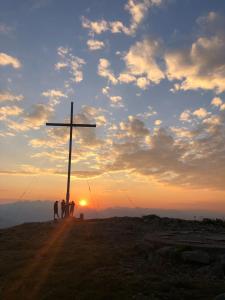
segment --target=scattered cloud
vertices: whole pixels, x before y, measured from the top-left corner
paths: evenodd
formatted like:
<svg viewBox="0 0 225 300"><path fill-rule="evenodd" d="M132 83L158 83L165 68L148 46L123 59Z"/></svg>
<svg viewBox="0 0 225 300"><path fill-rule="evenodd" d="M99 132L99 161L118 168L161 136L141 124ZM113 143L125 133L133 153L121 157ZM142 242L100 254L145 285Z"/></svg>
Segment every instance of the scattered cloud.
<svg viewBox="0 0 225 300"><path fill-rule="evenodd" d="M57 90L51 89L53 90L48 90L42 93L43 96L53 98L60 98L62 97L67 98L67 94L66 96L61 90Z"/></svg>
<svg viewBox="0 0 225 300"><path fill-rule="evenodd" d="M19 107L14 105L15 106L6 106L0 107L0 120L3 121L1 120L5 120L10 116L16 116L20 115L23 111L23 109Z"/></svg>
<svg viewBox="0 0 225 300"><path fill-rule="evenodd" d="M11 56L5 53L1 52L0 55L0 66L5 66L10 65L14 68L17 69L21 67L22 65L18 58Z"/></svg>
<svg viewBox="0 0 225 300"><path fill-rule="evenodd" d="M224 103L220 106L220 110L225 110L225 103Z"/></svg>
<svg viewBox="0 0 225 300"><path fill-rule="evenodd" d="M182 112L179 119L181 120L179 121L189 122L191 118L191 111L190 110L186 110Z"/></svg>
<svg viewBox="0 0 225 300"><path fill-rule="evenodd" d="M23 95L19 94L21 95L17 95L13 94L9 91L0 91L0 102L5 102L10 101L8 102L15 101L20 101L24 99Z"/></svg>
<svg viewBox="0 0 225 300"><path fill-rule="evenodd" d="M53 128L49 128L48 132L48 136L45 137L47 138L33 139L30 141L30 145L34 148L51 148L55 149L65 144L68 140L68 128L62 127L55 127ZM106 124L107 120L104 114L102 109L91 106L83 106L81 112L78 114L74 115L74 122L79 124L80 123L85 123L92 124L96 123L98 127L104 126ZM85 154L85 147L89 148L90 147L98 147L103 143L96 135L96 128L81 128L77 127L74 131L74 135L76 140L77 145L82 145L82 152L80 153L80 157Z"/></svg>
<svg viewBox="0 0 225 300"><path fill-rule="evenodd" d="M107 87L103 87L102 90L103 95L104 95L109 99L111 103L110 105L111 107L115 107L119 108L120 107L124 107L123 100L124 99L120 96L118 96L110 95L110 90L109 86L105 86Z"/></svg>
<svg viewBox="0 0 225 300"><path fill-rule="evenodd" d="M201 119L205 118L209 113L205 110L207 109L201 108L198 109L193 112L193 115Z"/></svg>
<svg viewBox="0 0 225 300"><path fill-rule="evenodd" d="M121 73L118 78L118 80L122 83L129 83L134 82L136 81L136 77L128 73Z"/></svg>
<svg viewBox="0 0 225 300"><path fill-rule="evenodd" d="M125 5L125 9L129 12L131 16L131 20L130 27L127 33L128 34L134 34L136 31L139 25L143 20L149 8L153 6L159 6L163 3L162 2L161 0L144 0L142 1L128 0L127 4Z"/></svg>
<svg viewBox="0 0 225 300"><path fill-rule="evenodd" d="M111 107L122 107L124 106L122 97L120 96L109 96L109 98L111 102Z"/></svg>
<svg viewBox="0 0 225 300"><path fill-rule="evenodd" d="M103 58L102 57L99 61L98 69L98 73L101 77L105 77L106 78L113 84L117 84L118 81L113 72L110 68L110 63L107 59Z"/></svg>
<svg viewBox="0 0 225 300"><path fill-rule="evenodd" d="M104 20L101 20L92 22L86 18L84 17L82 17L82 24L83 28L90 29L90 35L93 35L93 33L98 34L100 34L108 30L108 22Z"/></svg>
<svg viewBox="0 0 225 300"><path fill-rule="evenodd" d="M159 120L155 120L154 124L157 126L160 126L162 123L162 121L158 119Z"/></svg>
<svg viewBox="0 0 225 300"><path fill-rule="evenodd" d="M98 74L103 77L107 78L112 84L123 83L135 83L138 87L142 89L146 89L151 83L155 84L159 84L161 80L165 78L164 72L159 65L157 61L158 56L160 52L160 43L157 41L148 39L144 39L143 41L138 42L130 48L128 52L123 57L126 67L124 71L120 73L118 78L110 68L111 64L107 59L103 58L99 60L98 70Z"/></svg>
<svg viewBox="0 0 225 300"><path fill-rule="evenodd" d="M42 95L45 97L49 98L49 105L53 107L58 104L59 104L60 100L58 99L63 98L67 98L68 96L60 90L51 89L53 90L48 90L43 92Z"/></svg>
<svg viewBox="0 0 225 300"><path fill-rule="evenodd" d="M162 4L162 0L128 0L124 8L130 15L130 25L128 26L124 25L121 21L117 20L113 21L107 21L103 19L96 21L91 21L85 17L82 17L82 24L83 28L89 29L89 35L93 36L95 34L101 34L107 31L109 31L112 33L123 33L127 35L134 35L137 30L138 26L140 25L149 9L150 8L154 6L159 6Z"/></svg>
<svg viewBox="0 0 225 300"><path fill-rule="evenodd" d="M157 112L154 110L152 106L148 106L147 109L148 110L143 113L141 113L137 114L137 117L145 119L145 120L152 116L157 115Z"/></svg>
<svg viewBox="0 0 225 300"><path fill-rule="evenodd" d="M12 27L7 25L8 24L0 23L0 34L7 35L9 35L13 30L13 28Z"/></svg>
<svg viewBox="0 0 225 300"><path fill-rule="evenodd" d="M198 23L204 24L206 31L204 35L200 36L192 43L190 47L171 50L167 50L165 54L165 59L168 79L172 81L178 81L174 90L195 90L199 89L208 90L213 90L217 93L221 93L225 91L225 35L224 26L219 28L217 20L223 18L212 11L209 14L198 19Z"/></svg>
<svg viewBox="0 0 225 300"><path fill-rule="evenodd" d="M87 45L89 49L90 50L92 51L101 49L105 47L105 43L102 41L97 40L93 39L89 39L87 42Z"/></svg>
<svg viewBox="0 0 225 300"><path fill-rule="evenodd" d="M72 53L72 49L69 48L59 47L57 50L58 55L60 56L60 61L54 65L56 70L67 69L69 70L70 78L71 81L77 83L82 81L83 79L83 75L82 68L84 64L86 64L85 60L76 56L75 57Z"/></svg>
<svg viewBox="0 0 225 300"><path fill-rule="evenodd" d="M140 41L131 47L124 57L124 59L126 66L126 71L119 76L120 82L130 82L135 81L137 86L141 88L141 89L145 89L152 83L158 84L165 77L163 71L157 62L157 58L160 52L160 43L155 40L145 39L142 41ZM122 75L126 73L126 76Z"/></svg>
<svg viewBox="0 0 225 300"><path fill-rule="evenodd" d="M129 119L125 122L120 122L119 127L119 133L118 137L123 138L128 138L126 137L137 139L142 138L149 134L149 129L145 126L144 122L135 116L131 116L131 115L127 118Z"/></svg>
<svg viewBox="0 0 225 300"><path fill-rule="evenodd" d="M21 114L22 119L21 121L17 121L17 122L10 120L8 120L7 124L9 128L15 131L20 131L35 130L39 129L42 125L44 125L54 111L52 107L48 105L40 104L37 104L33 105L32 110L28 113L29 112L24 112L22 116Z"/></svg>
<svg viewBox="0 0 225 300"><path fill-rule="evenodd" d="M204 188L209 189L224 190L224 177L225 167L221 163L225 158L225 116L223 112L218 115L215 115L203 120L203 122L191 130L186 128L178 127L174 127L169 130L164 129L162 127L150 134L149 130L145 127L144 123L134 117L130 117L128 123L120 123L120 128L116 136L118 141L113 143L113 149L114 157L111 163L107 164L106 171L123 171L139 174L147 178L153 178L162 183L166 184L182 186L194 188ZM137 126L132 127L134 119Z"/></svg>
<svg viewBox="0 0 225 300"><path fill-rule="evenodd" d="M144 90L147 89L147 88L150 84L150 80L148 78L144 77L139 77L138 79L137 77L136 83L138 87Z"/></svg>
<svg viewBox="0 0 225 300"><path fill-rule="evenodd" d="M110 90L109 86L104 87L102 88L102 92L104 95L108 95L109 94L109 90Z"/></svg>
<svg viewBox="0 0 225 300"><path fill-rule="evenodd" d="M223 103L223 102L220 97L214 97L211 102L212 105L218 107L220 107Z"/></svg>

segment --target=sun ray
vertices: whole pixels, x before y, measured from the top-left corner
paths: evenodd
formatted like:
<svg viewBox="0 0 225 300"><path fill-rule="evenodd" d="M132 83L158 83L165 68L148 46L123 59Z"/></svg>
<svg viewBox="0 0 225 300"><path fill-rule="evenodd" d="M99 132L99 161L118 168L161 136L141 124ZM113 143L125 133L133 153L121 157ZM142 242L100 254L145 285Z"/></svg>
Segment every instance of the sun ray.
<svg viewBox="0 0 225 300"><path fill-rule="evenodd" d="M51 236L44 244L41 249L37 252L35 257L30 264L25 267L23 273L18 275L15 281L11 280L10 286L6 287L4 294L4 300L17 299L25 299L23 300L33 299L31 300L39 299L39 292L48 277L49 272L51 269L60 252L73 224L73 219L67 218L62 222L55 227ZM32 279L32 287L30 282Z"/></svg>

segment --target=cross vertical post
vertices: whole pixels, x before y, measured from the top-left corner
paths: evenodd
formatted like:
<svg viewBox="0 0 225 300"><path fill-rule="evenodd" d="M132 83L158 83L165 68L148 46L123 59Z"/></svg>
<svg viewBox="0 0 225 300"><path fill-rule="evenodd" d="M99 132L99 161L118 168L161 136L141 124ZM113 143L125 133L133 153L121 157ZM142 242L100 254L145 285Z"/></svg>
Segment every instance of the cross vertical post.
<svg viewBox="0 0 225 300"><path fill-rule="evenodd" d="M66 217L69 217L69 211L70 193L70 183L71 169L71 165L72 147L73 129L73 127L96 127L96 124L77 124L73 123L73 102L71 102L70 121L70 123L46 123L46 126L55 126L70 127L69 149L68 166L67 182L66 201L66 209L65 213Z"/></svg>
<svg viewBox="0 0 225 300"><path fill-rule="evenodd" d="M71 106L70 121L70 132L69 147L69 151L68 166L68 170L67 185L66 202L66 216L69 216L69 209L70 191L70 184L71 166L71 160L72 146L72 142L73 124L73 102L71 102Z"/></svg>

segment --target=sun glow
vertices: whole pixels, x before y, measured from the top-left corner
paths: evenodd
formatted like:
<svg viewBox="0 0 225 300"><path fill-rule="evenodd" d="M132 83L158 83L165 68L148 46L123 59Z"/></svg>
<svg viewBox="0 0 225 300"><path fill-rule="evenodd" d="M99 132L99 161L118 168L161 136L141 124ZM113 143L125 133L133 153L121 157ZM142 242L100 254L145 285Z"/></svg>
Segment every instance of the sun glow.
<svg viewBox="0 0 225 300"><path fill-rule="evenodd" d="M86 199L80 199L79 201L79 205L83 207L88 205L88 203Z"/></svg>

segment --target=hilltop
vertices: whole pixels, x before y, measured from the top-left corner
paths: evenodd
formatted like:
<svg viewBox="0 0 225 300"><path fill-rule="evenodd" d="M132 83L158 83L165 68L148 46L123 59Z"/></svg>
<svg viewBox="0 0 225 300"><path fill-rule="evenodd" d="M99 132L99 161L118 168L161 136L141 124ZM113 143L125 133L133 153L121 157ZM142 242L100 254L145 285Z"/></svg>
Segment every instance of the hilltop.
<svg viewBox="0 0 225 300"><path fill-rule="evenodd" d="M190 220L194 218L200 220L204 217L211 218L224 218L224 213L220 211L198 210L192 210L184 209L186 210L166 209L157 208L135 207L128 207L124 206L103 208L98 207L94 208L86 207L79 207L79 205L76 209L76 214L78 217L80 213L84 213L86 219L106 218L110 218L115 216L120 217L128 216L131 217L142 217L143 215L147 215L154 214L163 217L167 216L173 218L188 219ZM44 222L49 221L52 217L52 212L54 201L46 200L26 200L22 201L21 200L17 201L12 201L8 202L1 201L0 208L0 228L5 228L17 225L24 223L37 222Z"/></svg>
<svg viewBox="0 0 225 300"><path fill-rule="evenodd" d="M153 215L140 218L128 217L101 219L82 221L72 219L59 222L28 223L10 228L0 230L0 299L6 300L10 299L47 299L75 299L79 300L100 299L125 299L180 300L199 299L210 300L219 294L225 292L224 270L225 264L225 225L223 221L217 220L189 221L167 218L161 218Z"/></svg>

